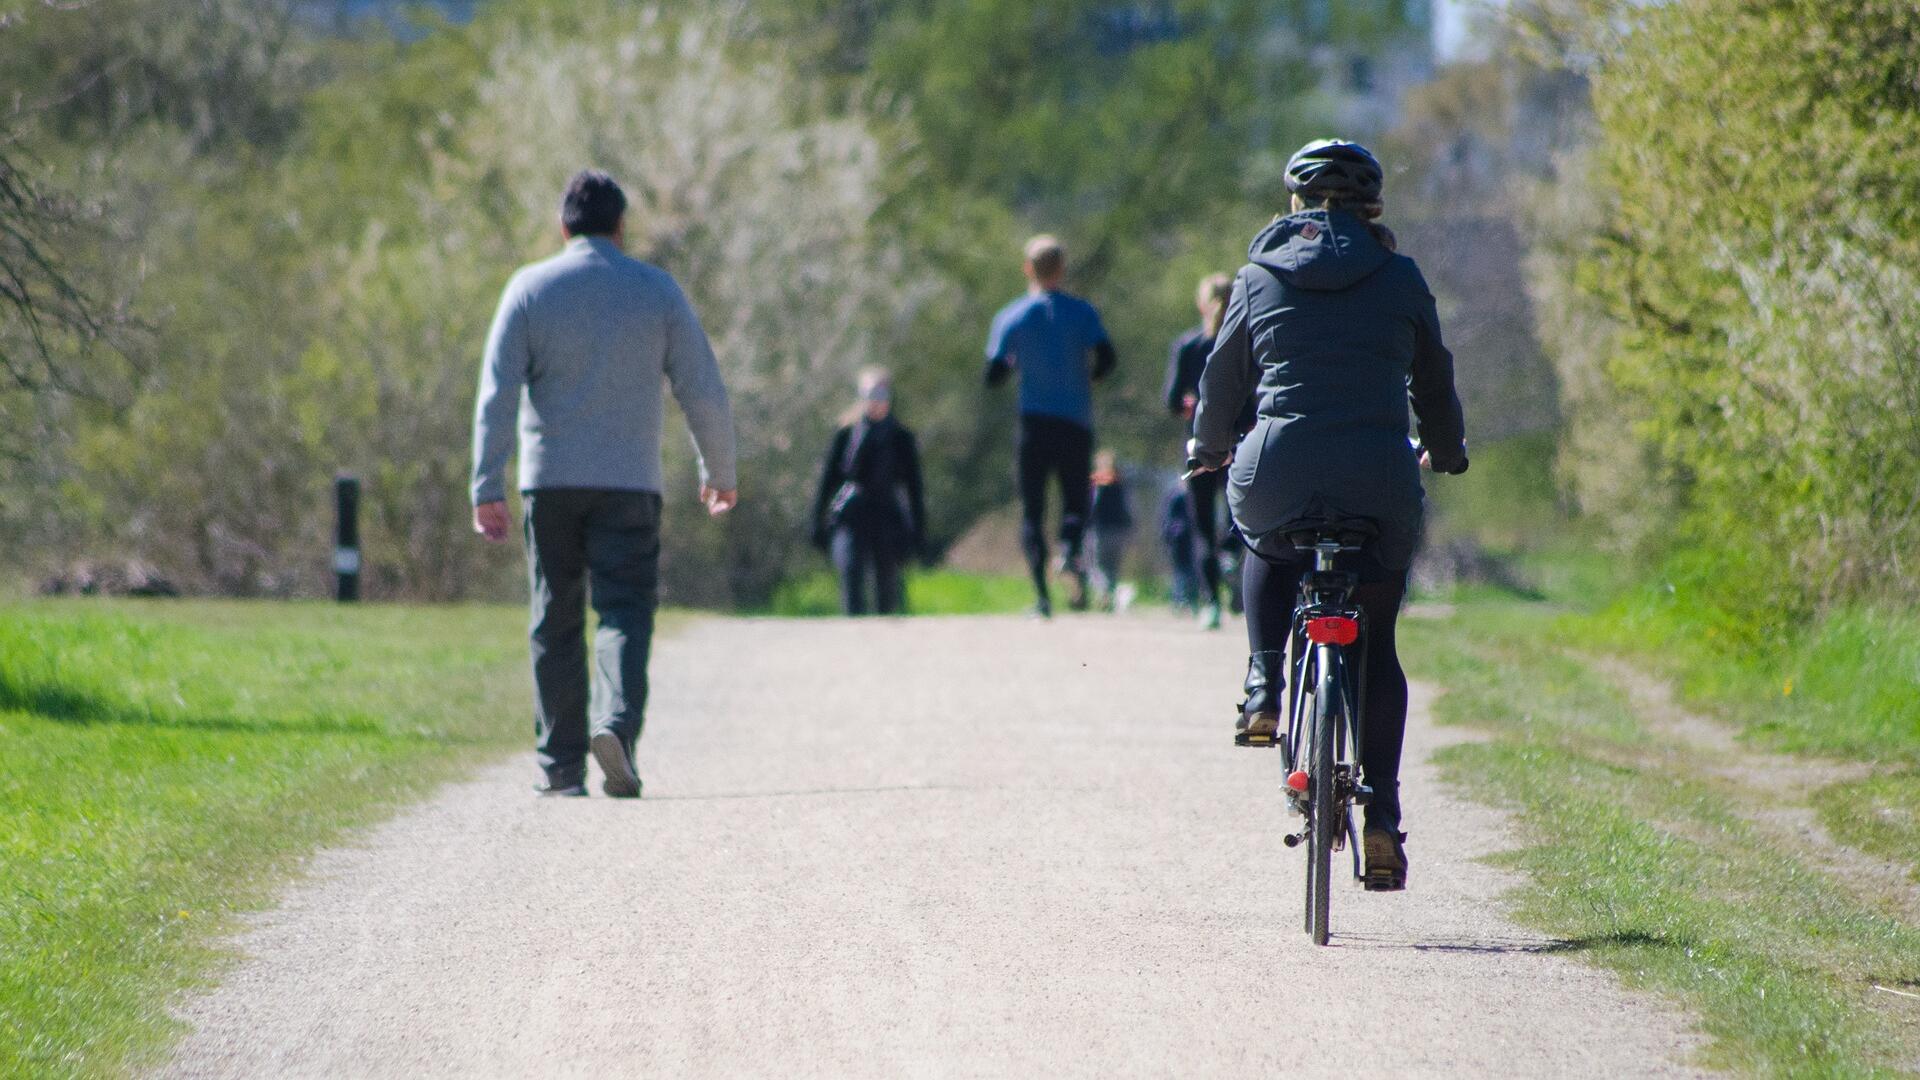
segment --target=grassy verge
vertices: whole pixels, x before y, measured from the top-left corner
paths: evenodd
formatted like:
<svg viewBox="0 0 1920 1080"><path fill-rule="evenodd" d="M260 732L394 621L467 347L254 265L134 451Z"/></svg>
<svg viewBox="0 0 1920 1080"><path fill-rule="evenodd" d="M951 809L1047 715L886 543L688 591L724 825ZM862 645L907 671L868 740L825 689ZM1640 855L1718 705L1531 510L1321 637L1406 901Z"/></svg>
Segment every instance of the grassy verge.
<svg viewBox="0 0 1920 1080"><path fill-rule="evenodd" d="M1882 858L1904 862L1920 881L1920 616L1863 608L1839 609L1803 625L1778 626L1756 641L1747 627L1729 626L1724 613L1690 598L1685 588L1665 583L1633 591L1597 612L1561 621L1561 638L1581 646L1630 653L1674 680L1688 701L1739 726L1750 744L1790 753L1874 763L1881 774L1828 787L1814 806L1821 821L1840 840Z"/></svg>
<svg viewBox="0 0 1920 1080"><path fill-rule="evenodd" d="M1674 995L1693 1010L1712 1039L1711 1062L1751 1076L1877 1076L1909 1071L1920 1053L1920 1003L1872 989L1876 985L1909 990L1920 984L1920 931L1885 904L1841 881L1765 823L1782 796L1768 788L1741 786L1709 773L1697 747L1673 740L1637 714L1624 691L1579 661L1578 649L1601 641L1594 616L1568 616L1562 608L1484 596L1462 598L1447 619L1409 621L1404 649L1415 675L1451 688L1437 706L1441 722L1470 726L1491 737L1448 750L1441 763L1453 783L1515 809L1527 845L1509 858L1530 880L1517 897L1519 917L1623 974L1630 984ZM1817 740L1773 707L1749 713L1757 699L1736 694L1713 699L1720 710L1782 745L1828 750L1886 746L1877 723L1863 721L1848 732ZM1900 777L1876 777L1885 805L1906 807L1910 829L1913 788ZM1823 695L1873 693L1837 684L1795 694L1810 710L1840 708ZM1890 845L1911 834L1894 829L1878 841Z"/></svg>
<svg viewBox="0 0 1920 1080"><path fill-rule="evenodd" d="M907 581L907 605L909 613L923 615L1005 614L1023 612L1034 603L1032 587L1023 577L975 574L943 569L910 572ZM840 614L838 583L830 571L819 571L782 584L762 614L793 617L834 616Z"/></svg>
<svg viewBox="0 0 1920 1080"><path fill-rule="evenodd" d="M0 1076L112 1075L155 1060L174 1032L164 1007L175 990L204 982L222 961L216 942L242 912L259 907L301 856L345 828L367 822L475 760L525 738L524 614L519 608L345 608L317 604L59 602L11 604L0 615Z"/></svg>
<svg viewBox="0 0 1920 1080"><path fill-rule="evenodd" d="M1781 628L1756 641L1729 627L1720 612L1692 602L1684 590L1664 582L1634 591L1595 614L1568 621L1563 632L1578 643L1644 655L1677 681L1684 695L1741 723L1758 743L1791 752L1920 765L1920 615L1842 608L1806 625Z"/></svg>

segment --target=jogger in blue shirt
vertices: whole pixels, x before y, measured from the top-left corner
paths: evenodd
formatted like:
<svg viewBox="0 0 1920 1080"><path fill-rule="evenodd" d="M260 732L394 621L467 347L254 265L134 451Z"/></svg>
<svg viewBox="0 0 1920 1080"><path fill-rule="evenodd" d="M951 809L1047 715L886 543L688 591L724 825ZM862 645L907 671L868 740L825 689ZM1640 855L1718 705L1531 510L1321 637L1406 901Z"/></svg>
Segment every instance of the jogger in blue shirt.
<svg viewBox="0 0 1920 1080"><path fill-rule="evenodd" d="M1065 250L1056 238L1042 234L1025 246L1023 268L1030 285L1027 294L1004 307L994 318L986 350L985 381L996 387L1018 372L1020 417L1016 452L1022 512L1022 544L1036 591L1036 614L1050 617L1051 603L1047 580L1044 520L1048 480L1056 477L1061 491L1061 568L1070 576L1069 606L1082 610L1088 602L1087 577L1081 554L1088 508L1093 447L1091 382L1105 377L1115 366L1116 354L1093 305L1060 289L1066 266Z"/></svg>

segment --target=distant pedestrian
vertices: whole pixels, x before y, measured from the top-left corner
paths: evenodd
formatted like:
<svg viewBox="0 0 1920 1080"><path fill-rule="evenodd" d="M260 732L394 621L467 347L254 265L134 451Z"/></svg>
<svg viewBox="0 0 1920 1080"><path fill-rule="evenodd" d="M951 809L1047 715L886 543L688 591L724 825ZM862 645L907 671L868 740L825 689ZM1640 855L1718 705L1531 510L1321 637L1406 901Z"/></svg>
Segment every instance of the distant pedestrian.
<svg viewBox="0 0 1920 1080"><path fill-rule="evenodd" d="M1201 317L1201 325L1184 333L1171 345L1164 391L1167 409L1182 422L1180 454L1184 460L1187 439L1191 437L1193 416L1199 399L1201 377L1214 344L1231 291L1232 278L1218 273L1205 277L1198 285L1195 301ZM1221 624L1220 592L1223 578L1220 520L1223 509L1220 497L1225 485L1224 472L1198 472L1187 480L1187 503L1195 527L1197 564L1204 593L1199 612L1202 627L1216 630ZM1251 428L1254 421L1252 396L1241 420L1243 430Z"/></svg>
<svg viewBox="0 0 1920 1080"><path fill-rule="evenodd" d="M1069 577L1069 607L1082 611L1088 603L1088 579L1081 555L1088 505L1093 440L1092 382L1106 377L1114 368L1117 356L1093 305L1062 290L1067 263L1064 246L1051 235L1033 237L1024 248L1023 270L1030 286L1025 295L1002 308L993 319L986 354L985 381L991 388L1019 373L1019 424L1016 449L1018 484L1022 508L1021 541L1037 596L1034 612L1044 618L1051 615L1044 522L1048 482L1057 478L1062 503L1059 568Z"/></svg>
<svg viewBox="0 0 1920 1080"><path fill-rule="evenodd" d="M1194 551L1194 530L1185 482L1177 481L1167 490L1162 503L1160 521L1160 537L1169 562L1170 574L1170 598L1173 605L1191 612L1196 608L1199 594Z"/></svg>
<svg viewBox="0 0 1920 1080"><path fill-rule="evenodd" d="M904 564L923 548L925 515L922 477L916 439L893 415L891 376L885 369L869 368L859 377L856 408L832 439L823 465L812 516L814 542L829 553L839 578L842 611L848 615L903 613L904 609ZM868 606L868 581L872 578L873 602Z"/></svg>
<svg viewBox="0 0 1920 1080"><path fill-rule="evenodd" d="M1126 552L1132 537L1134 521L1129 504L1126 483L1113 452L1104 450L1096 455L1093 468L1090 514L1093 554L1094 586L1099 605L1106 610L1123 608L1120 576Z"/></svg>
<svg viewBox="0 0 1920 1080"><path fill-rule="evenodd" d="M518 468L531 587L531 637L537 751L545 776L542 794L583 796L589 750L604 772L606 795L637 798L642 790L633 753L644 724L650 646L655 617L663 473L660 454L664 383L670 386L693 434L700 460L700 498L711 515L722 514L736 505L735 434L727 392L701 323L669 273L622 253L625 195L607 174L585 170L572 178L563 197L560 224L565 247L558 255L520 269L507 284L486 343L474 423L473 527L490 541L503 543L509 530L505 469L518 432ZM598 616L591 728L584 611L589 597Z"/></svg>

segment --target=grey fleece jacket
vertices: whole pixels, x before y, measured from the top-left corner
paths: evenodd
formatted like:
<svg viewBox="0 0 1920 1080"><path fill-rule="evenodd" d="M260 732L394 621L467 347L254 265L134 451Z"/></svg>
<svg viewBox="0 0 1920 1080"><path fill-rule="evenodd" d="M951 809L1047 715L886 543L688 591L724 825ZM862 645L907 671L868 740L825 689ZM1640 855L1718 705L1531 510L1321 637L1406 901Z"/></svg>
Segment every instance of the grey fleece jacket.
<svg viewBox="0 0 1920 1080"><path fill-rule="evenodd" d="M476 505L505 498L507 460L513 450L517 416L520 489L587 488L659 492L664 488L660 449L663 420L663 383L668 384L687 419L700 460L701 482L723 490L736 488L735 434L728 396L707 338L683 291L666 271L625 255L606 237L575 237L558 256L519 269L505 289L485 347L474 421L472 498Z"/></svg>

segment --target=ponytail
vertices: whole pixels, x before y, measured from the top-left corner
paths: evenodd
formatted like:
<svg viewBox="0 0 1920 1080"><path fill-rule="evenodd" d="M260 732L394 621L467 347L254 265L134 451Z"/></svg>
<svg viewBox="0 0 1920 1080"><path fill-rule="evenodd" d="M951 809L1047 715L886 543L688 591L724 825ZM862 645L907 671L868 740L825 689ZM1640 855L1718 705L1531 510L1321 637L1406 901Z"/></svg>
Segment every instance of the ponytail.
<svg viewBox="0 0 1920 1080"><path fill-rule="evenodd" d="M1296 193L1293 197L1296 209L1319 209L1343 211L1358 217L1364 222L1375 239L1390 252L1397 251L1397 239L1392 231L1378 220L1384 213L1384 202L1378 199L1362 200L1335 198L1314 198L1302 196Z"/></svg>

